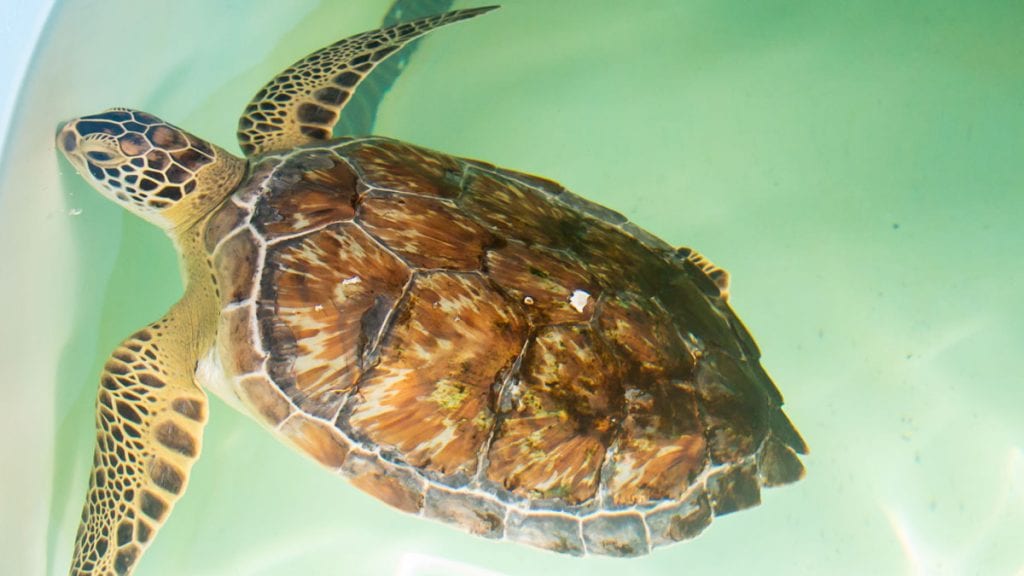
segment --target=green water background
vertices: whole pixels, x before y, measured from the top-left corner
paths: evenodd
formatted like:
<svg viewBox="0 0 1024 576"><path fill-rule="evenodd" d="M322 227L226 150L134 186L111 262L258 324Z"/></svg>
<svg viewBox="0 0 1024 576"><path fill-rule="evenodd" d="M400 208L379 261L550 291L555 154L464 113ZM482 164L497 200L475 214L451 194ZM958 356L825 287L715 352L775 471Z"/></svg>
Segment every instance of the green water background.
<svg viewBox="0 0 1024 576"><path fill-rule="evenodd" d="M634 2L511 0L497 13L431 35L382 103L375 131L437 149L555 178L571 189L624 214L671 243L695 247L733 274L733 305L761 344L765 364L787 398L787 411L812 446L806 481L765 492L761 507L715 521L699 539L632 560L577 559L478 538L391 510L280 445L248 419L213 399L203 454L187 494L140 565L137 575L404 574L612 575L681 574L1023 574L1024 570L1024 370L1019 358L1024 347L1024 4L1018 1L739 2L674 0ZM175 256L163 234L95 195L54 153L51 136L60 120L120 104L148 110L235 151L233 128L242 106L263 82L303 53L378 24L389 2L72 1L57 5L19 99L0 176L0 245L3 249L0 352L8 372L3 381L2 573L65 573L92 453L92 412L97 376L107 354L126 334L161 315L180 293Z"/></svg>

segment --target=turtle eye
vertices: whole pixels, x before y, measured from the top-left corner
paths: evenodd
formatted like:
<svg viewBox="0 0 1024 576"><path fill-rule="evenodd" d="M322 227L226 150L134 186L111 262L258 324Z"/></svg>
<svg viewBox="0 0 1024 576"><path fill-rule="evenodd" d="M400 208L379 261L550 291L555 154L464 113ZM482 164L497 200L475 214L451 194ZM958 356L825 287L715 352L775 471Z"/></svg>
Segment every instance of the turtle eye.
<svg viewBox="0 0 1024 576"><path fill-rule="evenodd" d="M89 142L87 146L83 146L82 154L87 162L106 168L120 165L124 161L124 157L105 143L93 143Z"/></svg>
<svg viewBox="0 0 1024 576"><path fill-rule="evenodd" d="M107 152L99 151L90 151L86 152L86 156L90 159L97 162L109 162L113 159L113 155Z"/></svg>

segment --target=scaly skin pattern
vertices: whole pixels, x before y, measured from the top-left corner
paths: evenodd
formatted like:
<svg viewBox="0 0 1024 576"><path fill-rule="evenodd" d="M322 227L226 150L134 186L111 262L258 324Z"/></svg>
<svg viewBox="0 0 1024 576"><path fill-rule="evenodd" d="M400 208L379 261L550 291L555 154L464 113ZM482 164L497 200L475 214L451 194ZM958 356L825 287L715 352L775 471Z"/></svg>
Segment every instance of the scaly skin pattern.
<svg viewBox="0 0 1024 576"><path fill-rule="evenodd" d="M189 381L189 374L167 374L167 335L180 328L176 315L172 315L134 334L115 351L105 367L97 404L97 446L81 525L76 540L72 574L127 574L151 541L176 500L185 490L189 471L200 451L202 427L206 419L206 400L202 390L174 387L173 382Z"/></svg>
<svg viewBox="0 0 1024 576"><path fill-rule="evenodd" d="M325 141L331 139L331 130L339 118L342 109L360 82L380 63L410 42L439 27L469 19L493 10L495 6L454 11L360 34L340 41L311 54L283 72L262 88L244 111L239 121L238 134L240 145L248 157L276 150L284 150L312 141Z"/></svg>
<svg viewBox="0 0 1024 576"><path fill-rule="evenodd" d="M255 160L252 175L207 223L205 240L222 287L218 352L231 379L232 395L284 440L398 509L453 523L475 534L518 541L571 554L637 555L699 533L713 517L758 504L760 489L800 479L803 442L781 410L782 397L759 365L757 347L724 299L723 273L690 249L675 250L606 209L592 204L549 181L381 138L339 141Z"/></svg>
<svg viewBox="0 0 1024 576"><path fill-rule="evenodd" d="M217 147L147 113L120 108L115 108L68 122L57 135L57 145L82 176L104 195L141 217L168 231L172 237L204 216L238 185L245 171L245 162Z"/></svg>
<svg viewBox="0 0 1024 576"><path fill-rule="evenodd" d="M142 217L166 229L181 254L186 283L186 294L164 317L131 335L111 354L101 375L96 408L96 446L93 466L70 572L72 576L129 575L187 487L189 471L199 454L207 411L206 393L197 386L195 370L200 358L212 348L217 328L219 291L198 223L235 188L244 175L246 162L150 115L125 109L113 109L68 122L57 136L57 144L72 164L102 193Z"/></svg>
<svg viewBox="0 0 1024 576"><path fill-rule="evenodd" d="M187 283L186 296L158 321L134 333L112 353L101 376L97 402L96 429L97 440L93 467L70 572L73 576L129 574L170 514L174 505L186 490L190 469L199 456L207 413L207 394L196 385L195 368L199 358L214 344L219 293L212 275L212 265L202 249L200 229L193 227L178 238L179 247L186 256Z"/></svg>

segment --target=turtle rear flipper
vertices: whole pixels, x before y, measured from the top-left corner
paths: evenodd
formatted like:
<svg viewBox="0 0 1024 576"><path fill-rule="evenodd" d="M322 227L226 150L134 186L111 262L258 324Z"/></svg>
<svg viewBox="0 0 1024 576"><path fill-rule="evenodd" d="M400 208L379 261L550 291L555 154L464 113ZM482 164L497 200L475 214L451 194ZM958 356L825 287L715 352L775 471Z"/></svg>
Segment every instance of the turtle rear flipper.
<svg viewBox="0 0 1024 576"><path fill-rule="evenodd" d="M172 312L167 317L137 332L118 347L108 360L101 378L96 408L97 441L89 487L77 537L70 575L77 576L100 574L128 575L169 515L172 507L185 490L190 470L199 454L207 410L206 394L195 385L188 355L175 336L186 332L182 316Z"/></svg>
<svg viewBox="0 0 1024 576"><path fill-rule="evenodd" d="M474 17L497 8L491 6L473 9L458 10L356 35L317 51L295 63L264 86L247 106L239 122L237 134L241 148L249 156L280 150L286 150L298 145L332 139L332 127L337 123L341 112L356 87L374 67L411 41L441 26Z"/></svg>

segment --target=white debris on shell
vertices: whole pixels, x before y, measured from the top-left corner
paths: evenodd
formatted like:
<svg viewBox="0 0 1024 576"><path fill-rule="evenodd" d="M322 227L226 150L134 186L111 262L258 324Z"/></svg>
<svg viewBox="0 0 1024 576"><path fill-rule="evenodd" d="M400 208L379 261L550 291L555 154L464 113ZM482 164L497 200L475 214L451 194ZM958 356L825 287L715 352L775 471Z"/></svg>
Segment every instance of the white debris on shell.
<svg viewBox="0 0 1024 576"><path fill-rule="evenodd" d="M569 300L570 305L579 313L583 313L584 310L590 299L590 294L585 291L577 289L572 294Z"/></svg>
<svg viewBox="0 0 1024 576"><path fill-rule="evenodd" d="M353 276L343 280L341 284L343 285L347 285L356 284L361 282L361 278L358 276Z"/></svg>

